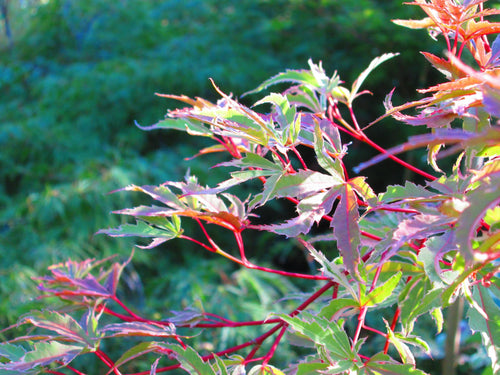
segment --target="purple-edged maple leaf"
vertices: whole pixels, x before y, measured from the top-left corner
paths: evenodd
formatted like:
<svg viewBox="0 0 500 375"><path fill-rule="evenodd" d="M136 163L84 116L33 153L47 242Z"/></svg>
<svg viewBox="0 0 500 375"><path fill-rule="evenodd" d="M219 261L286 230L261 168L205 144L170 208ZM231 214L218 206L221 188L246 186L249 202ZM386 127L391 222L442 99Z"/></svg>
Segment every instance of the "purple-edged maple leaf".
<svg viewBox="0 0 500 375"><path fill-rule="evenodd" d="M20 319L19 324L24 324L28 323L36 327L55 332L66 340L72 342L85 344L87 347L92 348L98 339L94 332L88 331L79 323L74 318L67 314L63 314L53 311L38 311L32 312L24 316Z"/></svg>
<svg viewBox="0 0 500 375"><path fill-rule="evenodd" d="M298 203L297 208L298 216L279 224L263 225L254 226L256 229L269 231L289 237L295 237L301 234L307 234L313 225L321 220L324 215L328 215L331 211L334 203L340 194L342 184L337 181L335 181L328 190L322 191L304 198Z"/></svg>
<svg viewBox="0 0 500 375"><path fill-rule="evenodd" d="M102 328L100 332L108 333L107 337L126 337L133 336L156 337L177 337L176 330L174 324L166 322L165 324L160 325L160 324L144 322L125 322L121 323L109 324Z"/></svg>
<svg viewBox="0 0 500 375"><path fill-rule="evenodd" d="M337 246L343 258L344 265L351 275L358 275L357 267L360 261L359 247L361 243L360 235L358 206L356 194L353 189L349 184L345 184L340 190L340 201L332 217L331 225L335 237L337 241Z"/></svg>
<svg viewBox="0 0 500 375"><path fill-rule="evenodd" d="M396 229L384 240L379 243L376 247L376 254L380 254L383 253L384 259L388 259L393 255L406 243L412 240L421 239L425 239L437 234L444 233L451 230L451 226L457 219L446 216L427 214L418 214L407 219L401 220Z"/></svg>
<svg viewBox="0 0 500 375"><path fill-rule="evenodd" d="M97 277L90 273L95 267L110 259L110 258L99 261L89 259L81 262L69 261L53 265L49 269L53 275L49 276L36 278L42 282L39 285L39 289L45 292L70 300L80 300L85 297L102 298L112 298L116 293L117 284L123 268L127 265L131 258L123 263L114 263L109 270L99 269Z"/></svg>
<svg viewBox="0 0 500 375"><path fill-rule="evenodd" d="M415 126L426 126L432 128L443 128L449 126L452 121L460 115L464 115L466 108L476 102L477 99L473 96L469 95L470 99L465 102L459 102L463 105L457 105L456 100L449 103L449 105L441 105L440 107L432 106L428 106L421 111L421 113L415 116L406 115L399 111L399 108L406 109L399 107L394 108L391 101L393 92L392 90L386 97L384 101L384 105L388 115L389 114L397 120ZM415 106L424 102L420 101L418 102L414 102ZM428 104L433 103L429 99ZM411 107L408 104L403 107Z"/></svg>
<svg viewBox="0 0 500 375"><path fill-rule="evenodd" d="M307 234L311 228L315 221L314 214L309 213L305 213L298 216L279 224L262 225L254 226L254 228L265 231L269 231L280 235L284 235L287 237L296 237L302 234Z"/></svg>

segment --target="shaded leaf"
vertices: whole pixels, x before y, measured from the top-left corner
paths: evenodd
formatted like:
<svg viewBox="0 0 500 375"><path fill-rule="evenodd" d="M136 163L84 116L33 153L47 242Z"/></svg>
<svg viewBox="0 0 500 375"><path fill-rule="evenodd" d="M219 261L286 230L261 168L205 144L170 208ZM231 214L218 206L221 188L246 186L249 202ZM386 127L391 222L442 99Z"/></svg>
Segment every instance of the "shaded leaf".
<svg viewBox="0 0 500 375"><path fill-rule="evenodd" d="M20 320L20 324L29 323L34 326L52 331L71 342L80 343L90 348L93 348L98 338L95 331L90 330L86 332L82 327L74 318L67 314L61 314L54 311L46 310L44 311L36 311L24 316Z"/></svg>
<svg viewBox="0 0 500 375"><path fill-rule="evenodd" d="M3 364L0 364L0 372L4 370L11 371L28 371L38 366L48 365L59 361L63 365L70 363L75 357L83 351L84 347L75 345L68 345L60 343L56 341L49 342L40 342L35 344L33 349L25 354L21 359Z"/></svg>
<svg viewBox="0 0 500 375"><path fill-rule="evenodd" d="M470 327L473 331L480 332L484 346L485 346L490 360L491 358L493 374L500 372L500 344L499 340L500 336L500 307L497 299L493 297L489 289L478 284L473 293L473 299L486 315L487 319L486 320L482 312L478 312L477 309L469 308L467 315Z"/></svg>
<svg viewBox="0 0 500 375"><path fill-rule="evenodd" d="M158 343L152 341L148 342L142 342L125 351L115 363L114 367L108 372L111 373L113 369L117 368L132 360L151 352L158 352L161 347ZM156 373L156 366L153 364L151 371L153 374ZM155 362L157 365L158 358Z"/></svg>
<svg viewBox="0 0 500 375"><path fill-rule="evenodd" d="M428 283L424 280L419 279L414 283L410 284L411 289L404 300L400 301L401 313L401 320L405 333L408 333L412 332L414 324L417 318L422 315L430 312L442 306L442 299L441 299L443 292L442 288L439 288L428 290ZM418 304L414 303L418 300Z"/></svg>
<svg viewBox="0 0 500 375"><path fill-rule="evenodd" d="M385 320L387 332L387 338L391 344L395 347L399 354L403 363L407 364L408 363L415 367L415 359L413 354L409 347L401 340L398 338L396 336L389 326Z"/></svg>
<svg viewBox="0 0 500 375"><path fill-rule="evenodd" d="M21 346L11 344L7 343L1 343L0 346L0 357L3 357L13 362L20 360L25 354L26 353L25 349Z"/></svg>
<svg viewBox="0 0 500 375"><path fill-rule="evenodd" d="M327 370L328 366L328 364L324 362L320 362L319 360L316 362L312 362L300 363L297 367L297 371L296 375L312 375L320 373L324 370Z"/></svg>
<svg viewBox="0 0 500 375"><path fill-rule="evenodd" d="M186 370L189 374L208 375L216 375L216 373L208 362L204 362L199 355L194 349L190 347L182 348L181 346L174 344L168 344L162 343L161 346L162 348L171 350L173 354L177 360L180 364L182 369Z"/></svg>
<svg viewBox="0 0 500 375"><path fill-rule="evenodd" d="M222 359L218 356L216 355L214 356L215 362L214 366L217 371L217 375L229 375L227 369L226 365Z"/></svg>
<svg viewBox="0 0 500 375"><path fill-rule="evenodd" d="M413 365L409 364L402 364L397 362L387 355L386 354L378 353L372 357L365 364L365 369L367 374L374 375L426 375L426 373L420 370L416 369Z"/></svg>
<svg viewBox="0 0 500 375"><path fill-rule="evenodd" d="M202 312L195 309L191 307L189 307L181 311L170 311L170 313L174 315L170 317L167 320L176 326L187 326L191 327L202 321L204 317Z"/></svg>
<svg viewBox="0 0 500 375"><path fill-rule="evenodd" d="M128 337L133 336L156 337L177 337L175 326L171 323L161 324L163 325L143 322L124 322L122 323L108 324L100 330L104 333L108 333L107 337Z"/></svg>
<svg viewBox="0 0 500 375"><path fill-rule="evenodd" d="M334 360L349 360L353 362L357 356L353 351L348 337L345 331L339 326L337 322L331 322L323 318L316 317L308 313L303 312L300 317L291 317L287 315L275 315L290 325L296 331L307 337L318 345L323 346L328 352L330 357Z"/></svg>

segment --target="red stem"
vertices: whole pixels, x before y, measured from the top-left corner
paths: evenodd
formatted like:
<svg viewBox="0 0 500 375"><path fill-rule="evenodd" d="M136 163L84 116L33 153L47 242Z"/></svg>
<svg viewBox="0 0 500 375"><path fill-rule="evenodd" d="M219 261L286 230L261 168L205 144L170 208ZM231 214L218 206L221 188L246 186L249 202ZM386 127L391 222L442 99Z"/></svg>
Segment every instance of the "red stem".
<svg viewBox="0 0 500 375"><path fill-rule="evenodd" d="M131 317L137 320L141 321L145 321L144 319L136 314L127 307L120 299L115 296L112 296L111 299L121 306Z"/></svg>
<svg viewBox="0 0 500 375"><path fill-rule="evenodd" d="M66 368L70 370L79 375L86 375L86 374L76 369L69 365L66 365Z"/></svg>
<svg viewBox="0 0 500 375"><path fill-rule="evenodd" d="M128 322L141 321L146 321L142 319L138 319L131 317L130 316L118 313L102 305L100 305L96 307L97 311L99 312L103 311L108 314L116 317L124 321Z"/></svg>
<svg viewBox="0 0 500 375"><path fill-rule="evenodd" d="M186 325L186 327L207 328L221 328L228 327L232 328L248 326L261 326L267 324L275 324L280 322L282 320L275 318L277 319L272 319L256 321L233 322L229 322L223 323L225 322L213 323L201 323L194 325Z"/></svg>
<svg viewBox="0 0 500 375"><path fill-rule="evenodd" d="M294 153L300 162L303 168L303 169L307 170L308 168L305 162L300 154L295 147L296 146L292 146L291 148Z"/></svg>
<svg viewBox="0 0 500 375"><path fill-rule="evenodd" d="M378 330L368 326L364 325L363 326L362 328L368 331L370 331L380 335L384 337L388 337L386 336L388 335Z"/></svg>
<svg viewBox="0 0 500 375"><path fill-rule="evenodd" d="M191 237L183 235L182 234L179 238L188 240L198 245L211 252L215 252L215 250L207 245Z"/></svg>
<svg viewBox="0 0 500 375"><path fill-rule="evenodd" d="M367 309L364 305L362 308L361 306L360 312L358 316L358 323L355 334L352 341L352 347L353 349L355 345L359 339L362 327L364 326L365 318L367 310Z"/></svg>
<svg viewBox="0 0 500 375"><path fill-rule="evenodd" d="M122 375L120 371L116 368L114 363L102 350L98 349L93 353L95 353L97 357L111 369L113 370L113 372L117 375Z"/></svg>
<svg viewBox="0 0 500 375"><path fill-rule="evenodd" d="M249 263L244 267L251 269L259 270L265 272L277 274L283 276L312 280L330 280L330 278L323 276L306 274L290 272L286 271L277 270L265 267L255 265L251 263Z"/></svg>
<svg viewBox="0 0 500 375"><path fill-rule="evenodd" d="M235 237L240 254L241 259L245 266L249 263L246 257L245 253L244 242L241 235L241 232L233 232Z"/></svg>
<svg viewBox="0 0 500 375"><path fill-rule="evenodd" d="M328 283L324 285L324 286L314 293L305 301L294 310L290 315L292 317L297 315L309 305L313 302L323 294L329 289L333 287L338 285L337 283L333 281L329 281Z"/></svg>
<svg viewBox="0 0 500 375"><path fill-rule="evenodd" d="M282 322L281 322L267 332L260 336L256 339L251 341L254 345L254 346L247 356L245 358L245 363L247 363L251 361L255 355L256 353L260 348L262 343L269 337L281 328L285 326L287 326Z"/></svg>
<svg viewBox="0 0 500 375"><path fill-rule="evenodd" d="M393 332L395 328L400 315L401 310L399 309L401 308L397 307L392 320L391 325L391 329ZM388 352L390 342L389 341L389 337L390 336L386 335L386 340L383 353L385 354L389 353Z"/></svg>
<svg viewBox="0 0 500 375"><path fill-rule="evenodd" d="M357 138L357 139L366 143L377 150L383 154L387 154L389 158L406 168L426 178L427 179L432 181L436 179L436 177L431 175L424 171L423 171L416 167L406 162L394 155L390 154L383 148L374 142L363 134L363 135Z"/></svg>
<svg viewBox="0 0 500 375"><path fill-rule="evenodd" d="M266 366L273 356L279 344L287 329L287 325L284 325L275 340L272 346L269 351L266 355L264 360L262 363L263 366Z"/></svg>
<svg viewBox="0 0 500 375"><path fill-rule="evenodd" d="M354 113L353 109L351 105L348 105L349 112L354 125L356 130L359 132L361 132L361 130L358 123Z"/></svg>
<svg viewBox="0 0 500 375"><path fill-rule="evenodd" d="M217 249L218 247L209 235L200 219L196 217L194 217L195 220L199 225L207 239L209 243L212 247L212 252L217 252ZM208 248L208 246L205 246L205 248Z"/></svg>

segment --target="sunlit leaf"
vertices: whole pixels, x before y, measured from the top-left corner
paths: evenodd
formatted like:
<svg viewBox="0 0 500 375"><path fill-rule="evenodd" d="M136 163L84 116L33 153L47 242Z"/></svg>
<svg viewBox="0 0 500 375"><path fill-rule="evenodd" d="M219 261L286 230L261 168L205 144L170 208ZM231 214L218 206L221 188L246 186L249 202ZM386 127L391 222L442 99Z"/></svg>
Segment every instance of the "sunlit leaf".
<svg viewBox="0 0 500 375"><path fill-rule="evenodd" d="M459 76L459 70L454 66L452 62L442 58L440 58L430 53L426 52L421 52L424 56L435 68L446 76L450 80Z"/></svg>
<svg viewBox="0 0 500 375"><path fill-rule="evenodd" d="M400 54L396 53L386 53L372 60L368 67L363 71L355 81L352 86L350 95L349 100L349 105L351 105L355 98L359 95L358 92L361 86L370 73L381 64L386 61Z"/></svg>
<svg viewBox="0 0 500 375"><path fill-rule="evenodd" d="M410 197L420 197L429 198L437 195L422 186L409 181L406 181L404 186L398 185L388 185L386 192L379 194L378 198L379 202L384 203L388 203L400 200L408 199Z"/></svg>
<svg viewBox="0 0 500 375"><path fill-rule="evenodd" d="M344 180L343 175L343 170L341 164L338 159L334 159L328 152L327 148L327 144L324 140L324 133L321 129L319 122L316 122L314 128L314 147L318 163L324 169L334 177L340 182Z"/></svg>
<svg viewBox="0 0 500 375"><path fill-rule="evenodd" d="M413 354L409 347L401 340L397 337L385 321L387 333L387 338L391 344L395 347L399 354L403 363L406 364L410 364L415 367L415 359Z"/></svg>
<svg viewBox="0 0 500 375"><path fill-rule="evenodd" d="M314 87L318 87L318 83L314 76L310 70L287 70L286 72L280 73L273 77L265 81L255 89L244 94L247 95L259 92L269 87L269 86L284 82L289 83L305 84Z"/></svg>
<svg viewBox="0 0 500 375"><path fill-rule="evenodd" d="M359 302L351 298L337 298L332 300L320 310L319 316L329 319L337 318L344 315L348 313L353 314L357 312L360 306Z"/></svg>
<svg viewBox="0 0 500 375"><path fill-rule="evenodd" d="M141 126L136 121L136 126L142 130L147 131L155 130L160 129L170 129L184 131L191 135L196 136L200 136L211 137L214 133L206 126L204 124L182 118L167 118L167 119L160 121L157 123L150 126Z"/></svg>
<svg viewBox="0 0 500 375"><path fill-rule="evenodd" d="M261 365L257 365L257 366L252 367L248 373L248 375L284 375L284 373L280 370L273 366L269 365L265 365L265 366Z"/></svg>
<svg viewBox="0 0 500 375"><path fill-rule="evenodd" d="M337 245L343 258L343 262L350 274L354 276L358 274L357 267L360 261L359 247L361 243L360 235L358 205L356 196L351 186L347 184L340 191L340 201L332 217L331 225L335 237L337 241Z"/></svg>
<svg viewBox="0 0 500 375"><path fill-rule="evenodd" d="M255 201L250 204L253 206L260 206L269 200L278 197L293 197L298 199L302 199L315 193L322 191L339 184L341 180L335 176L325 174L309 170L299 170L297 173L291 174L276 175L268 179L264 185L264 189L262 197L259 201Z"/></svg>
<svg viewBox="0 0 500 375"><path fill-rule="evenodd" d="M360 305L365 306L376 306L384 301L392 295L400 280L402 276L402 272L398 272L392 276L381 285L375 288L370 292L361 298Z"/></svg>
<svg viewBox="0 0 500 375"><path fill-rule="evenodd" d="M152 238L154 239L150 245L146 246L142 246L142 248L147 249L157 246L167 241L177 237L182 233L170 231L154 227L142 221L137 221L137 224L124 224L119 227L115 229L111 229L101 230L96 233L101 234L106 234L112 237L127 237L131 236L135 237Z"/></svg>
<svg viewBox="0 0 500 375"><path fill-rule="evenodd" d="M483 181L481 187L470 192L467 197L469 205L463 212L457 222L456 229L456 237L458 246L461 253L466 260L470 262L474 259L474 250L471 246L471 241L476 235L476 231L479 225L480 221L485 215L487 210L497 205L500 201L500 197L498 193L498 187L500 183L500 177L496 175L496 177L487 182Z"/></svg>
<svg viewBox="0 0 500 375"><path fill-rule="evenodd" d="M434 22L431 18L427 17L426 18L419 20L399 20L401 19L391 20L397 25L413 29L419 29L431 27L436 25L435 24Z"/></svg>
<svg viewBox="0 0 500 375"><path fill-rule="evenodd" d="M296 237L302 234L307 234L310 230L316 219L314 213L309 213L307 212L284 222L279 224L259 225L255 226L257 229L269 231L280 235L284 235L287 237Z"/></svg>

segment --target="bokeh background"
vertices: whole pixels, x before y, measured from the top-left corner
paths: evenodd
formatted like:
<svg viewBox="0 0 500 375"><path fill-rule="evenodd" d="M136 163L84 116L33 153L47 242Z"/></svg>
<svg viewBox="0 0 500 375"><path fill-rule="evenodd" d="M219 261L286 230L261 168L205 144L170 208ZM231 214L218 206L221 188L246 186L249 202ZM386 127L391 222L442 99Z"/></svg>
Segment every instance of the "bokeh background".
<svg viewBox="0 0 500 375"><path fill-rule="evenodd" d="M33 276L44 274L48 265L68 259L101 258L114 254L128 257L134 243L125 239L111 239L94 233L100 229L118 225L120 220L109 212L140 202L134 194L106 194L128 184L153 184L182 179L188 168L206 185L217 180L217 172L208 171L204 158L184 161L201 147L200 141L175 132L143 132L134 125L134 121L146 126L159 120L177 103L155 96L154 92L180 94L218 100L208 78L212 78L222 90L237 97L286 68L307 68L307 59L320 60L331 75L335 69L348 87L373 58L387 52L400 52L400 56L379 67L364 86L375 94L360 99L356 108L361 124L366 124L383 113L382 99L394 86L396 104L417 98L415 91L441 78L418 52L422 50L440 54L444 46L431 40L424 31L409 31L389 22L393 19L422 18L421 9L398 0L115 0L0 0L0 328L15 323L18 316L40 305ZM241 314L260 319L270 306L287 291L299 293L307 287L266 275L255 275L207 255L183 242L173 242L159 249L137 252L124 277L124 298L139 310L160 317L169 310L195 305L209 310L216 306L232 319L239 319ZM308 266L303 254L290 249L289 244L264 236L254 240L255 258L287 269L302 269ZM369 130L369 135L388 148L418 131L387 120ZM376 191L389 183L399 183L410 176L389 162L367 172ZM218 349L240 340L241 333L223 330L199 338L196 349ZM373 155L371 150L353 147L346 160L351 167ZM408 155L411 161L425 168L420 155ZM294 355L285 350L282 358L285 363Z"/></svg>

